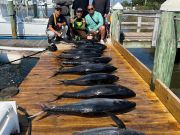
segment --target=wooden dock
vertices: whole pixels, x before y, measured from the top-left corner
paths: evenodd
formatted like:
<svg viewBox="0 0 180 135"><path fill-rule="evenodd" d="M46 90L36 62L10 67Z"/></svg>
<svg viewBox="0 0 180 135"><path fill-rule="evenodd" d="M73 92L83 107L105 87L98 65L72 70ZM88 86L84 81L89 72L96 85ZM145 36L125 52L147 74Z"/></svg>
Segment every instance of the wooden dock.
<svg viewBox="0 0 180 135"><path fill-rule="evenodd" d="M124 49L119 46L120 45L116 43L112 45L108 45L108 48L103 55L113 57L111 64L119 68L114 74L120 78L117 84L125 86L133 90L137 95L137 96L128 100L136 102L137 106L133 111L123 114L118 115L125 123L128 128L132 128L143 132L150 135L180 135L180 125L177 121L180 117L180 103L179 99L174 100L174 95L170 96L166 93L162 93L158 95L158 90L161 90L161 93L165 88L157 81L157 88L155 91L155 93L150 90L149 85L151 79L150 76L150 71L144 67L141 63ZM53 94L60 94L64 92L78 91L86 87L74 86L66 86L58 84L58 79L72 79L78 77L78 75L60 75L54 78L50 78L53 74L58 68L58 60L54 57L61 52L53 53L48 52L42 55L38 63L32 70L27 77L20 86L21 91L13 100L17 101L17 104L25 108L29 114L33 115L41 110L39 105L40 103L47 104L46 101L54 98ZM50 116L41 120L38 120L42 115L32 121L32 135L69 135L74 132L97 127L103 127L115 125L115 123L108 117L102 117L100 118L96 117L88 118L77 116L66 115L54 116ZM164 102L168 105L172 104L168 102L176 103L172 108L178 109L172 114L168 110L159 99L157 96L157 94L160 98L163 94ZM48 105L61 105L65 104L79 101L81 99L63 99L50 104ZM28 126L26 122L23 114L19 112L19 116L23 131L22 134L27 134ZM172 116L174 115L176 119Z"/></svg>

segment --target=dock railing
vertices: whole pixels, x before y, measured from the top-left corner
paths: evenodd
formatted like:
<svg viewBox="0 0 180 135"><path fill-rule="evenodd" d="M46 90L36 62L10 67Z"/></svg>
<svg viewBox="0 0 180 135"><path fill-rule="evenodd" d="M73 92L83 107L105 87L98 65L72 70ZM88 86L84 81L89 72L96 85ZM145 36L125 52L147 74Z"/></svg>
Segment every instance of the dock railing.
<svg viewBox="0 0 180 135"><path fill-rule="evenodd" d="M180 101L169 89L170 84L174 65L175 58L179 42L180 36L180 16L179 12L175 12L163 11L159 14L154 15L156 16L148 16L131 14L132 16L141 17L154 18L154 26L152 40L152 45L156 47L155 51L154 64L153 69L148 79L145 77L148 81L147 82L150 86L152 91L156 92L155 93L163 103L175 117L179 122L180 118L180 114L179 116L180 108L175 106L176 102L170 102L173 101L178 101L179 105ZM117 11L117 10L112 13L111 35L111 37L112 43L119 42L123 42L119 40L122 38L120 37L120 33L122 26L117 26L122 24L122 20L123 12L121 11ZM161 91L161 87L156 88L158 87L157 83L159 79L161 83L161 85L163 85L163 91ZM141 26L141 19L139 19L139 24L137 23L138 26ZM139 70L142 68L139 66L137 66L137 70ZM144 78L144 73L140 76ZM139 32L138 28L136 32ZM131 65L134 63L134 59L133 62ZM149 80L151 77L151 81ZM164 88L165 86L168 88ZM139 28L141 27L136 27Z"/></svg>

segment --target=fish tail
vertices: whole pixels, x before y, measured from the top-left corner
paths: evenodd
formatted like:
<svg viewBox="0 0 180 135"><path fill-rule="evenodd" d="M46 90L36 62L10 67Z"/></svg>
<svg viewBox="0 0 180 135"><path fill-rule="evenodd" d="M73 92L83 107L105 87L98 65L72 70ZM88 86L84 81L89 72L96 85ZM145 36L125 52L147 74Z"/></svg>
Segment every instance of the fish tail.
<svg viewBox="0 0 180 135"><path fill-rule="evenodd" d="M54 102L55 101L63 98L63 95L59 95L53 94L56 98L52 100L47 101L50 102Z"/></svg>
<svg viewBox="0 0 180 135"><path fill-rule="evenodd" d="M57 71L49 78L52 78L58 75L59 74L61 73L58 71Z"/></svg>
<svg viewBox="0 0 180 135"><path fill-rule="evenodd" d="M33 115L28 117L28 119L32 119L44 113L48 107L46 105L40 104L40 106L42 110L42 111L39 112ZM46 109L45 110L45 108L46 108Z"/></svg>
<svg viewBox="0 0 180 135"><path fill-rule="evenodd" d="M61 62L60 65L59 70L63 69L64 67L64 66Z"/></svg>

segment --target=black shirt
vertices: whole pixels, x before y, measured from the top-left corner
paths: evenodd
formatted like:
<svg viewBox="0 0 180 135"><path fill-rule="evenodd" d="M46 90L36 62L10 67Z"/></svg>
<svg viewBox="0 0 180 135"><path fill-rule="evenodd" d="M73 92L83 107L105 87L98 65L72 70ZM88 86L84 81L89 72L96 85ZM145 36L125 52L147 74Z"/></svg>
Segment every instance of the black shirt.
<svg viewBox="0 0 180 135"><path fill-rule="evenodd" d="M56 1L57 5L60 5L62 9L61 13L65 16L69 16L70 15L70 11L69 6L72 5L73 1L74 0L56 0L57 2Z"/></svg>
<svg viewBox="0 0 180 135"><path fill-rule="evenodd" d="M75 10L78 8L82 8L83 10L83 17L88 14L87 9L88 4L89 6L89 0L74 0L72 8Z"/></svg>
<svg viewBox="0 0 180 135"><path fill-rule="evenodd" d="M49 18L48 24L47 27L48 28L50 24L54 30L55 28L56 30L56 25L57 23L61 23L66 22L66 21L65 17L61 14L57 19L56 17L56 23L55 25L54 14L52 14Z"/></svg>
<svg viewBox="0 0 180 135"><path fill-rule="evenodd" d="M108 14L109 13L110 5L110 0L93 0L93 6L94 6L96 11L100 12L102 15L103 16L105 15L103 14Z"/></svg>

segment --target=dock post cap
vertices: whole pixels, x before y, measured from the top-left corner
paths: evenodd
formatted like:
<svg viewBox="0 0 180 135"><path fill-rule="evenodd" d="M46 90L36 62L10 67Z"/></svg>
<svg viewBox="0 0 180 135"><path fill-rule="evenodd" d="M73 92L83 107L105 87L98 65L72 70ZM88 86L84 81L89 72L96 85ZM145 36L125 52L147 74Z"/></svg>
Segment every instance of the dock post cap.
<svg viewBox="0 0 180 135"><path fill-rule="evenodd" d="M178 0L167 0L161 5L160 10L163 11L173 11L180 12L180 1Z"/></svg>
<svg viewBox="0 0 180 135"><path fill-rule="evenodd" d="M116 4L112 6L112 9L117 10L123 10L123 6L119 3L121 2L117 2Z"/></svg>

